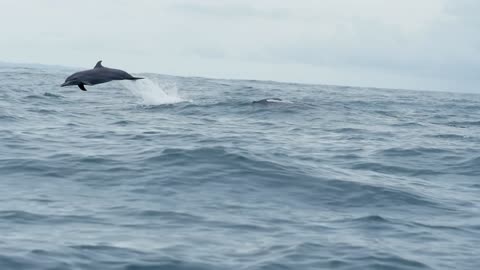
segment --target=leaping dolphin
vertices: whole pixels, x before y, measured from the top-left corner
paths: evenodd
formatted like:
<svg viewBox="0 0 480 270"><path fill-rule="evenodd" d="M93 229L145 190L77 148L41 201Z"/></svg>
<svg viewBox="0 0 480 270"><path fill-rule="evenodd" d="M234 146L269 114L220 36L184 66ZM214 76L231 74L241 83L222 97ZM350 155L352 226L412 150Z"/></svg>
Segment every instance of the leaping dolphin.
<svg viewBox="0 0 480 270"><path fill-rule="evenodd" d="M108 82L114 80L133 80L144 79L139 77L134 77L126 72L122 70L109 68L102 66L102 61L98 61L94 68L88 70L77 72L69 76L61 86L64 87L64 86L77 85L81 90L86 91L85 85L94 85Z"/></svg>

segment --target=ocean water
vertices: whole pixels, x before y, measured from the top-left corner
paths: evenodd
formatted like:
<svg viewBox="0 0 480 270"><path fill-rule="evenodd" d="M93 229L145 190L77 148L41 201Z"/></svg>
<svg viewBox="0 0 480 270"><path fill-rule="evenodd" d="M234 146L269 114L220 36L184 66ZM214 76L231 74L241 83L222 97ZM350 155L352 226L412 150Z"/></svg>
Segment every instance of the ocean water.
<svg viewBox="0 0 480 270"><path fill-rule="evenodd" d="M294 269L480 269L480 95L252 81L228 80L143 74L147 79L135 82L114 82L90 87L84 92L75 87L59 88L60 83L75 70L69 68L2 64L0 70L0 269ZM263 98L281 98L283 102L251 103Z"/></svg>

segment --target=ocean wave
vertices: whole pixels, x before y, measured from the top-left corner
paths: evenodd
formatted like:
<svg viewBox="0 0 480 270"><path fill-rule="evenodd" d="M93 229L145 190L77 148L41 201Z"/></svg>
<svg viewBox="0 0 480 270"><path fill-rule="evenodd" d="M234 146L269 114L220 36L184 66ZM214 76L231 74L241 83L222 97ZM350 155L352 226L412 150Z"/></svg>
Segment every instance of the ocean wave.
<svg viewBox="0 0 480 270"><path fill-rule="evenodd" d="M437 138L441 139L450 140L463 140L474 139L474 137L470 137L465 135L453 134L436 134L432 135L427 135L427 137Z"/></svg>
<svg viewBox="0 0 480 270"><path fill-rule="evenodd" d="M455 127L461 128L476 127L480 126L480 121L453 121L445 123L445 125Z"/></svg>
<svg viewBox="0 0 480 270"><path fill-rule="evenodd" d="M364 255L370 252L368 247L362 247L337 243L335 245L335 251L330 251L326 245L317 243L303 242L303 243L293 246L285 250L280 254L276 255L277 259L273 260L266 260L255 265L252 269L345 269L350 269L358 267L364 269L435 269L428 265L414 259L407 258L391 253L383 251L375 252L374 255ZM324 254L321 258L317 254Z"/></svg>
<svg viewBox="0 0 480 270"><path fill-rule="evenodd" d="M24 211L19 211L9 210L7 211L0 211L0 216L6 223L13 224L33 224L37 225L40 224L44 224L48 225L53 223L58 224L79 224L77 223L85 224L89 223L100 224L106 223L101 219L89 216L73 215L55 215L50 213L40 214L33 213Z"/></svg>
<svg viewBox="0 0 480 270"><path fill-rule="evenodd" d="M45 92L43 95L47 97L56 98L65 98L65 96L58 94L51 93L49 92Z"/></svg>
<svg viewBox="0 0 480 270"><path fill-rule="evenodd" d="M479 176L480 174L480 157L473 157L471 158L466 160L450 166L451 172L457 174L461 175L474 176Z"/></svg>
<svg viewBox="0 0 480 270"><path fill-rule="evenodd" d="M9 114L3 114L5 115L0 115L0 121L11 122L17 122L21 120L22 120L23 117L19 116L17 116Z"/></svg>
<svg viewBox="0 0 480 270"><path fill-rule="evenodd" d="M412 128L421 127L425 127L425 125L421 123L417 122L401 122L403 123L398 123L392 124L393 127L406 128Z"/></svg>
<svg viewBox="0 0 480 270"><path fill-rule="evenodd" d="M425 168L409 167L397 165L389 165L378 162L360 162L353 165L351 169L359 170L372 171L380 173L389 174L396 174L412 176L427 176L443 174L443 171L434 170L429 168Z"/></svg>
<svg viewBox="0 0 480 270"><path fill-rule="evenodd" d="M479 232L477 191L480 164L478 127L480 96L320 85L287 84L272 82L213 79L146 74L147 80L136 83L109 83L93 86L86 92L58 87L73 70L40 67L35 69L0 69L0 136L1 240L0 269L333 269L477 269L478 264L473 252ZM274 97L292 102L255 105L251 102Z"/></svg>
<svg viewBox="0 0 480 270"><path fill-rule="evenodd" d="M215 182L219 181L223 183L229 182L236 185L246 185L247 187L261 190L265 188L272 190L286 191L287 198L289 193L298 195L295 199L313 204L328 204L340 206L373 205L395 206L399 204L408 205L415 205L421 207L437 207L444 208L429 198L403 190L345 180L341 180L319 177L305 169L301 169L290 164L275 163L255 157L228 151L229 150L217 147L213 148L185 149L166 149L160 154L156 154L142 161L147 166L172 166L180 168L190 163L190 167L171 175L174 184L191 184L200 178L202 183ZM179 181L183 175L191 175L188 181Z"/></svg>
<svg viewBox="0 0 480 270"><path fill-rule="evenodd" d="M423 194L403 189L398 187L372 184L360 183L354 181L340 180L330 180L322 187L323 193L327 193L329 195L323 203L327 203L333 205L337 205L355 207L373 206L394 207L400 205L407 206L405 205L415 206L419 209L449 209L449 207ZM328 196L324 194L323 196Z"/></svg>
<svg viewBox="0 0 480 270"><path fill-rule="evenodd" d="M414 156L429 155L430 159L432 154L443 154L441 155L447 154L452 152L444 149L436 148L432 148L418 147L416 148L391 148L379 151L379 154L385 156L392 156L405 157Z"/></svg>
<svg viewBox="0 0 480 270"><path fill-rule="evenodd" d="M173 221L178 223L193 222L198 222L204 219L201 216L189 214L190 213L185 213L173 211L169 211L149 210L143 210L141 211L132 211L130 215L135 216L146 218L154 218L156 219L160 218L164 220Z"/></svg>
<svg viewBox="0 0 480 270"><path fill-rule="evenodd" d="M134 249L107 245L73 245L56 249L49 250L41 249L35 249L22 256L4 256L0 255L0 265L5 269L79 269L128 269L134 270L167 269L191 270L204 269L218 269L215 265L211 264L173 258L156 254L152 252L146 252Z"/></svg>

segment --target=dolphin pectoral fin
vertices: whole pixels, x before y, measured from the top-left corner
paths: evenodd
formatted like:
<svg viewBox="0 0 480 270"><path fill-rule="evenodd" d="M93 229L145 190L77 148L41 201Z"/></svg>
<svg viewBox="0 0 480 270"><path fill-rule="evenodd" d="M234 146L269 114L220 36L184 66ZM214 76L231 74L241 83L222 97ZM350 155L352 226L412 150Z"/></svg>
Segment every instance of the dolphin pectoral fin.
<svg viewBox="0 0 480 270"><path fill-rule="evenodd" d="M78 83L78 87L83 91L87 91L83 83L79 84Z"/></svg>

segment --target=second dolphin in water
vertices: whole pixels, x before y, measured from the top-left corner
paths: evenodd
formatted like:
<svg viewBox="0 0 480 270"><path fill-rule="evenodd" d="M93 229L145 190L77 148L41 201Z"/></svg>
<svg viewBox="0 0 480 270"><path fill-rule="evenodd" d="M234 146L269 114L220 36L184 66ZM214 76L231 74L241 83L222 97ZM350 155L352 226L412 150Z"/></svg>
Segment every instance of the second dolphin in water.
<svg viewBox="0 0 480 270"><path fill-rule="evenodd" d="M256 100L258 101L253 101L252 104L262 104L277 103L282 102L282 99L278 98L265 98L267 99Z"/></svg>
<svg viewBox="0 0 480 270"><path fill-rule="evenodd" d="M102 66L102 61L98 61L94 68L88 70L77 72L69 76L61 86L64 87L64 86L77 85L81 90L86 91L85 85L94 85L108 82L114 80L133 80L144 79L139 77L135 77L126 72L122 70L109 68Z"/></svg>

